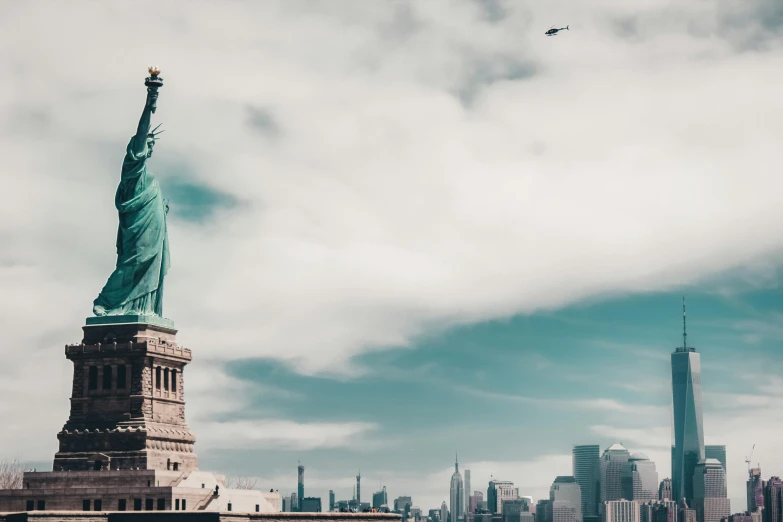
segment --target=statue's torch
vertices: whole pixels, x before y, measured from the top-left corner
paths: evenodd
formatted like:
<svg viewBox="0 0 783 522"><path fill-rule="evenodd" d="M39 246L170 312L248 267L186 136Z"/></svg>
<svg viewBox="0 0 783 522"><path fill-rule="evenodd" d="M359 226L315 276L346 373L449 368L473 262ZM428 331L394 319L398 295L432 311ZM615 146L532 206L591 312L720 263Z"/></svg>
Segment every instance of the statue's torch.
<svg viewBox="0 0 783 522"><path fill-rule="evenodd" d="M148 98L150 101L150 106L153 114L156 110L156 102L158 95L158 89L163 86L163 79L159 77L160 72L160 68L156 66L150 66L148 69L150 76L145 79L145 84L148 89Z"/></svg>

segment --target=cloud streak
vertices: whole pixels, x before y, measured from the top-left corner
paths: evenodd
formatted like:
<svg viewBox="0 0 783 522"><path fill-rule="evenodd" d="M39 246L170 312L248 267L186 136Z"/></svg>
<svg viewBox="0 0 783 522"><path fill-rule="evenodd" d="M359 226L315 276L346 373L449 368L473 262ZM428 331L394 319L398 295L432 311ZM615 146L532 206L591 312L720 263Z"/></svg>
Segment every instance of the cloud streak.
<svg viewBox="0 0 783 522"><path fill-rule="evenodd" d="M377 427L371 423L299 423L287 420L264 419L266 420L244 420L221 422L202 422L199 427L198 438L200 447L211 449L270 449L291 451L296 450L307 451L317 449L331 449L345 447L360 443L363 437Z"/></svg>
<svg viewBox="0 0 783 522"><path fill-rule="evenodd" d="M627 403L610 398L564 399L542 398L488 391L462 386L458 386L453 389L458 392L490 400L497 400L524 403L549 408L572 410L587 409L610 412L624 413L637 415L659 415L665 413L669 410L656 405L634 404Z"/></svg>

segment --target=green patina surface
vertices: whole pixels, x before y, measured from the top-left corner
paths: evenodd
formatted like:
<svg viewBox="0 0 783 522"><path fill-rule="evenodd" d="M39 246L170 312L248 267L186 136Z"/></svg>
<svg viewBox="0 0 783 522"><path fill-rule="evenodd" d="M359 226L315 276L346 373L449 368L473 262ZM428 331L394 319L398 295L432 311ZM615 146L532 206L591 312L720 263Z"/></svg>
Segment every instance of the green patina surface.
<svg viewBox="0 0 783 522"><path fill-rule="evenodd" d="M168 328L174 329L174 321L169 319L149 314L151 315L120 315L106 316L90 317L86 319L86 326L92 326L114 324L147 324L160 326Z"/></svg>
<svg viewBox="0 0 783 522"><path fill-rule="evenodd" d="M166 219L168 205L161 192L159 184L147 167L147 160L152 154L156 139L155 131L150 131L151 116L155 111L159 85L148 86L147 100L135 135L130 139L122 167L121 178L115 197L115 205L119 214L119 224L116 244L117 254L116 267L94 303L93 312L98 317L128 316L162 316L163 282L170 265Z"/></svg>

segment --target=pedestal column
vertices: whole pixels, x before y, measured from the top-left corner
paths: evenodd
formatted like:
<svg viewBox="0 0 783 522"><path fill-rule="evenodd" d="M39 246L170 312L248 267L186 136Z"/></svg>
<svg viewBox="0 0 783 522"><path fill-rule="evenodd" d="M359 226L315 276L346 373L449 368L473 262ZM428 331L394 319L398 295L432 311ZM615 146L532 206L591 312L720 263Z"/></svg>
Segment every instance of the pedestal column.
<svg viewBox="0 0 783 522"><path fill-rule="evenodd" d="M184 369L191 359L191 351L176 345L174 323L162 318L144 316L91 317L83 328L84 336L80 344L65 346L66 357L75 364L70 416L59 435L59 449L54 458L54 471L101 469L149 469L191 471L199 469L193 447L195 439L185 421L184 382ZM178 380L175 386L172 382L172 376ZM168 382L161 377L168 373Z"/></svg>

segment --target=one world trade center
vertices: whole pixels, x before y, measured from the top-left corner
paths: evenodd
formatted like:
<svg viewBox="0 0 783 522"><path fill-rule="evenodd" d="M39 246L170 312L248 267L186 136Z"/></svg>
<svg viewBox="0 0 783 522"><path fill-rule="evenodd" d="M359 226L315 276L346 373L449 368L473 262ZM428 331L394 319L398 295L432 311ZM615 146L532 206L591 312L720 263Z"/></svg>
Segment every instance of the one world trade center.
<svg viewBox="0 0 783 522"><path fill-rule="evenodd" d="M676 349L671 355L673 404L674 443L672 450L672 488L673 500L678 501L684 498L691 507L693 500L693 477L696 464L705 459L705 453L702 408L702 392L700 368L700 354L692 347L688 346L685 325L685 301L683 297L683 346Z"/></svg>

